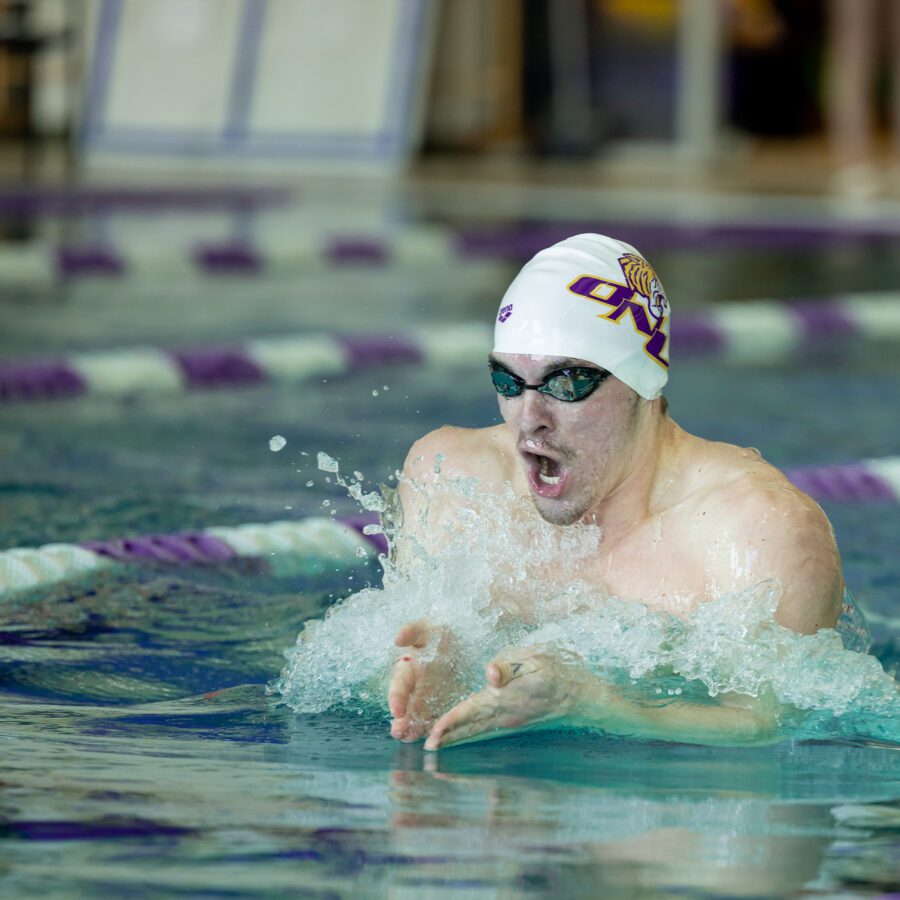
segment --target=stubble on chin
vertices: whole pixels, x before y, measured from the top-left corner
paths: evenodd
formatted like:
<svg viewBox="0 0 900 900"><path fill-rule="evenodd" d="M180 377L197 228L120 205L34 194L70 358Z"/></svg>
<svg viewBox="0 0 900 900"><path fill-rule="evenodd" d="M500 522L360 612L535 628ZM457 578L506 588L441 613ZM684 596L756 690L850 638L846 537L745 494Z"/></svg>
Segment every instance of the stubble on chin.
<svg viewBox="0 0 900 900"><path fill-rule="evenodd" d="M577 523L585 515L587 508L583 510L569 503L542 502L532 494L532 501L538 513L542 519L550 524L560 526L569 526Z"/></svg>

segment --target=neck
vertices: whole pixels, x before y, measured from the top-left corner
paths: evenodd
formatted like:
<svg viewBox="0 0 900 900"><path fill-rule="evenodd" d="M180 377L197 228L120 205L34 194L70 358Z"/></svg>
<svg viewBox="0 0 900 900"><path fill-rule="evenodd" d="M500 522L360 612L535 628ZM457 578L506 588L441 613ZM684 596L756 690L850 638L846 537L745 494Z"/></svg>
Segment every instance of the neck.
<svg viewBox="0 0 900 900"><path fill-rule="evenodd" d="M659 510L661 489L668 481L666 474L671 467L676 448L683 431L655 405L646 410L646 418L639 426L634 445L603 499L583 517L582 521L603 527L608 539L626 533Z"/></svg>

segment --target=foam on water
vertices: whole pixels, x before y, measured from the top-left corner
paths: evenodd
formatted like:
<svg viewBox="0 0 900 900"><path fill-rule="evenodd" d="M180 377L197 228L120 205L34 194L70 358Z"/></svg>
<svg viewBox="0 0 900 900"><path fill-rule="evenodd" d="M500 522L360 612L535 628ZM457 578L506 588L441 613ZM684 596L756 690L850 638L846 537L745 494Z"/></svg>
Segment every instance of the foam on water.
<svg viewBox="0 0 900 900"><path fill-rule="evenodd" d="M585 524L559 529L535 517L527 499L486 494L475 479L440 479L427 490L454 514L442 516L441 546L425 548L411 539L411 523L393 523L390 492L364 494L358 482L347 485L338 473L336 461L320 456L320 467L332 473L365 508L381 512L392 547L405 540L408 555L401 572L391 559L384 559L384 588L363 590L334 605L323 619L309 622L287 655L288 663L274 687L298 713L317 713L337 706L386 716L386 680L398 652L393 639L403 625L419 619L451 629L459 645L464 688L457 699L484 686L484 666L505 647L542 645L626 688L630 697L658 704L660 695L711 703L719 694L736 693L765 698L784 710L781 720L785 737L869 737L900 743L900 706L897 685L873 656L847 648L838 630L824 629L814 635L800 635L774 622L781 589L777 581L766 581L700 605L685 618L602 593L579 579L580 565L602 553L602 530Z"/></svg>

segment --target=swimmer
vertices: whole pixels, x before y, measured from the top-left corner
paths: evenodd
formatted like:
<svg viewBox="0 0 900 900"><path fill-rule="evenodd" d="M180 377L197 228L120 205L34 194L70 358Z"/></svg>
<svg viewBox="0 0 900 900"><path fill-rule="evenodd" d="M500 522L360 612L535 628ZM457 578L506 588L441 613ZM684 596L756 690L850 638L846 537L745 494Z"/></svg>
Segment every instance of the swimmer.
<svg viewBox="0 0 900 900"><path fill-rule="evenodd" d="M561 531L579 522L603 529L597 555L582 564L577 576L601 597L611 595L684 617L702 603L774 578L782 588L775 621L803 635L837 625L845 589L834 534L822 510L754 450L702 439L678 427L662 394L668 373L669 304L658 276L635 248L608 237L583 233L539 252L519 273L500 302L489 369L504 424L484 429L440 428L414 443L406 461L399 493L404 517L392 556L400 570L414 566L414 545L437 553L455 512L446 492L436 490L442 479L475 478L486 493L530 499L528 511ZM459 702L458 649L451 630L421 621L408 624L396 636L397 653L388 687L392 737L402 741L425 740L426 751L567 721L617 734L715 744L758 743L777 739L776 712L759 699L732 694L708 704L634 702L609 682L542 647L509 648L487 665L485 687ZM475 533L472 541L489 541L490 535ZM527 561L527 539L520 552Z"/></svg>

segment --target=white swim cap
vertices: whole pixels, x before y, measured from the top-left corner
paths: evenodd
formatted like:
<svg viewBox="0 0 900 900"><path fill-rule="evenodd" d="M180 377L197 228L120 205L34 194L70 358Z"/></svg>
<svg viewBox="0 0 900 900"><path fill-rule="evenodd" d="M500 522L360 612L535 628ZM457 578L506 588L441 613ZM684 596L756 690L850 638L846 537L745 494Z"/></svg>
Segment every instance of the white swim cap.
<svg viewBox="0 0 900 900"><path fill-rule="evenodd" d="M667 380L668 356L669 304L659 279L643 256L628 244L597 234L578 234L537 253L522 269L503 296L495 325L494 352L570 357L587 360L606 369L649 401L658 397Z"/></svg>

